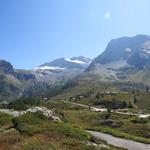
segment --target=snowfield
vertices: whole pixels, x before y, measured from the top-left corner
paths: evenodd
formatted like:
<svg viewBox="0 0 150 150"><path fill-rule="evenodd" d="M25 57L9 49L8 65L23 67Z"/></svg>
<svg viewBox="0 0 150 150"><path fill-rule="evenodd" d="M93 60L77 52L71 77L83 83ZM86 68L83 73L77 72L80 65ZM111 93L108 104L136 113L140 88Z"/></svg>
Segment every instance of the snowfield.
<svg viewBox="0 0 150 150"><path fill-rule="evenodd" d="M77 60L65 59L66 61L79 64L85 64L87 63L79 60Z"/></svg>
<svg viewBox="0 0 150 150"><path fill-rule="evenodd" d="M48 66L42 66L44 67L39 67L32 69L35 70L65 70L65 68L58 67Z"/></svg>

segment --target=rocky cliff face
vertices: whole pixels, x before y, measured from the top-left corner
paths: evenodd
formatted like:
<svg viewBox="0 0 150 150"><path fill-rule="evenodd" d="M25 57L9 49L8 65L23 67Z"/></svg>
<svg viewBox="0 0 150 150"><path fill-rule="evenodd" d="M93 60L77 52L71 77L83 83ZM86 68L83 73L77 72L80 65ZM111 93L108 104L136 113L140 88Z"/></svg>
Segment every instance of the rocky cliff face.
<svg viewBox="0 0 150 150"><path fill-rule="evenodd" d="M25 71L15 70L11 64L11 63L8 62L4 60L0 60L0 101L9 101L13 100L21 95L19 94L23 92L21 91L25 89L23 88L28 88L28 84L36 80L36 77L28 71Z"/></svg>
<svg viewBox="0 0 150 150"><path fill-rule="evenodd" d="M16 71L15 75L17 79L22 80L36 80L36 78L34 74L33 75L31 71L21 70L16 70Z"/></svg>
<svg viewBox="0 0 150 150"><path fill-rule="evenodd" d="M10 62L4 60L0 60L0 71L7 75L11 75L15 77L16 79L21 80L33 80L37 78L29 71L23 70L15 70L11 64Z"/></svg>
<svg viewBox="0 0 150 150"><path fill-rule="evenodd" d="M108 45L103 53L93 60L86 72L91 74L95 74L99 76L102 82L103 81L128 82L136 82L145 84L150 85L150 75L149 77L150 71L150 36L142 35L138 35L134 37L124 37L112 40L108 43Z"/></svg>
<svg viewBox="0 0 150 150"><path fill-rule="evenodd" d="M14 74L14 69L12 65L8 62L4 60L0 60L0 70L7 74Z"/></svg>
<svg viewBox="0 0 150 150"><path fill-rule="evenodd" d="M96 64L97 63L102 64L106 64L117 61L121 60L125 60L127 63L128 64L134 66L134 67L143 68L150 65L150 36L142 35L138 35L134 37L124 37L112 40L108 43L108 45L103 53L96 58L95 59L92 63L92 65Z"/></svg>

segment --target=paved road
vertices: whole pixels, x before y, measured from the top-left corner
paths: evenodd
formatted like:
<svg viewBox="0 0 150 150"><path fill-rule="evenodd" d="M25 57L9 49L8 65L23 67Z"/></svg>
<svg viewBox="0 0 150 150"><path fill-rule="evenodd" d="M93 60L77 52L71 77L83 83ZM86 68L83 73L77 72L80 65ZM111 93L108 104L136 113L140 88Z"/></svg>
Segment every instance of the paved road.
<svg viewBox="0 0 150 150"><path fill-rule="evenodd" d="M108 144L109 144L119 147L125 148L129 150L150 150L150 144L145 144L137 142L134 142L134 141L121 138L115 137L111 135L99 132L93 131L86 130L88 131L86 132L88 132L93 135L93 136L97 138L102 139L108 142Z"/></svg>

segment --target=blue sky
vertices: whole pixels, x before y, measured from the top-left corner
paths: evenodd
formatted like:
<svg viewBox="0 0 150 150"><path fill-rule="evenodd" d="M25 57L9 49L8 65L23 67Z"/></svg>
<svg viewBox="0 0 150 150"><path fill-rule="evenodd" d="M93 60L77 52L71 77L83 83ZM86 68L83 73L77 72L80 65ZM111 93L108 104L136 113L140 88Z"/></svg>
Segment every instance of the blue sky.
<svg viewBox="0 0 150 150"><path fill-rule="evenodd" d="M67 58L69 57L82 55L88 57L93 58L99 55L105 48L107 44L111 39L123 36L133 36L137 34L145 34L150 35L150 0L0 0L0 59L4 59L10 61L17 68L21 68L30 69L39 65L57 58L63 57Z"/></svg>

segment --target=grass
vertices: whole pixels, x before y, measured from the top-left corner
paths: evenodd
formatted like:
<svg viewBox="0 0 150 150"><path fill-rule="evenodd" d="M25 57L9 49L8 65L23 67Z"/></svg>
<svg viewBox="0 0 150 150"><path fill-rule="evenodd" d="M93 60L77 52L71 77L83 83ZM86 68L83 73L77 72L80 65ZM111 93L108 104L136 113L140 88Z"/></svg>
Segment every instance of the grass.
<svg viewBox="0 0 150 150"><path fill-rule="evenodd" d="M61 123L49 120L39 112L35 113L28 113L24 115L17 117L13 118L12 116L4 114L1 113L1 121L4 122L10 122L13 124L12 129L14 130L5 129L5 132L1 132L0 135L0 146L1 144L0 150L4 150L2 149L9 150L31 150L35 149L40 150L57 150L61 149L66 150L97 150L103 150L107 148L100 148L90 145L86 145L87 141L95 141L90 134L86 132L81 128L75 125L68 123L61 122ZM113 146L108 145L111 147L106 149L109 150L123 150L120 148L116 148ZM105 142L98 140L98 143L104 143L107 145Z"/></svg>
<svg viewBox="0 0 150 150"><path fill-rule="evenodd" d="M22 150L31 150L35 149L42 150L62 150L60 149L68 150L72 149L73 150L89 150L93 149L94 150L99 150L97 149L96 148L92 146L88 146L83 143L80 141L74 138L67 137L62 135L55 135L51 136L50 134L48 135L38 135L31 137L30 138L25 140L18 146L20 149L20 146Z"/></svg>
<svg viewBox="0 0 150 150"><path fill-rule="evenodd" d="M139 108L142 110L143 110L148 113L150 113L150 93L143 93L141 94L136 96L137 98L137 103L136 104L138 107Z"/></svg>
<svg viewBox="0 0 150 150"><path fill-rule="evenodd" d="M65 117L68 123L76 125L84 129L88 129L95 130L111 134L115 136L121 137L124 138L129 139L140 142L146 143L150 143L150 139L146 138L145 135L147 135L150 131L149 121L146 123L142 124L137 123L133 123L132 120L136 118L132 116L121 115L113 113L112 114L109 119L113 121L116 125L116 127L115 127L111 124L101 124L101 121L105 120L105 113L101 114L94 112L90 112L87 110L82 110L78 111L74 110L64 110Z"/></svg>
<svg viewBox="0 0 150 150"><path fill-rule="evenodd" d="M33 135L43 133L47 133L49 132L55 134L60 134L65 135L69 137L73 137L78 139L81 140L88 140L90 139L90 135L81 129L79 128L75 128L72 126L68 124L55 122L49 120L44 116L40 113L29 113L22 116L15 118L13 121L15 125L15 128L21 133L25 135Z"/></svg>
<svg viewBox="0 0 150 150"><path fill-rule="evenodd" d="M3 149L16 149L21 150L19 149L27 150L34 149L45 150L49 149L56 150L62 149L67 150L73 149L72 150L96 150L100 149L93 146L90 146L85 143L88 141L93 141L92 136L88 133L83 130L89 129L107 133L120 137L140 142L146 143L150 143L150 139L144 137L150 132L150 120L148 119L144 120L140 120L134 116L124 115L113 113L112 112L106 120L107 112L102 113L92 112L85 108L68 103L65 101L55 100L55 101L51 100L46 102L43 101L39 104L50 109L57 114L61 118L62 122L60 123L49 120L39 112L35 113L29 113L15 118L10 115L5 115L7 114L0 113L0 128L5 127L4 130L9 131L9 128L16 128L12 132L0 133L0 143ZM101 123L109 120L113 123ZM108 146L112 149L120 149L110 146ZM13 138L12 134L14 134L14 140ZM13 142L11 144L11 138ZM104 143L102 140L100 143Z"/></svg>
<svg viewBox="0 0 150 150"><path fill-rule="evenodd" d="M150 140L146 138L145 139L145 135L149 133L150 129L149 125L150 123L150 121L149 120L145 121L142 123L134 123L134 120L138 120L136 117L132 116L122 115L114 113L112 113L109 119L113 120L117 125L117 127L114 127L110 125L104 125L100 124L100 121L105 120L105 118L106 114L102 114L94 112L89 111L84 108L74 109L71 108L73 107L72 105L68 106L69 104L64 103L62 102L61 104L62 108L61 110L59 106L59 111L62 111L64 114L64 121L66 121L68 123L73 124L76 126L78 126L84 129L90 129L108 133L113 135L116 136L133 140L140 142L146 143L150 143ZM59 102L60 101L50 101L46 104L48 108L50 105L51 107L51 103L55 103L55 109L58 107L56 107ZM68 105L65 109L64 105Z"/></svg>
<svg viewBox="0 0 150 150"><path fill-rule="evenodd" d="M37 116L36 116L32 114L25 115L20 118L16 118L14 121L14 125L16 121L20 123L19 124L17 123L16 127L21 133L29 135L33 135L38 134L42 132L53 132L53 128L60 133L63 132L62 134L66 135L68 136L72 134L75 136L73 132L73 130L71 130L71 126L78 127L80 127L75 130L82 128L83 129L90 129L108 133L119 137L130 139L141 142L146 143L150 143L150 141L147 137L149 132L150 132L150 121L149 119L145 120L142 120L142 121L137 118L133 116L121 115L122 114L111 113L111 117L107 118L113 121L114 124L101 124L101 120L102 121L108 120L105 117L108 115L105 113L100 113L92 112L88 110L85 108L68 103L65 102L67 101L55 100L51 100L47 102L41 102L41 106L42 105L56 112L61 118L65 123L65 124L50 123L52 124L49 127L49 123L46 118L41 118L40 119L41 115L37 113ZM125 95L127 94L125 92L124 94L127 99L129 95ZM122 94L118 95L121 99ZM111 97L109 94L107 97ZM77 133L79 132L74 131ZM67 131L66 133L64 132Z"/></svg>
<svg viewBox="0 0 150 150"><path fill-rule="evenodd" d="M23 137L18 133L14 132L11 132L7 133L0 133L0 150L11 150L15 149L15 146L23 140Z"/></svg>
<svg viewBox="0 0 150 150"><path fill-rule="evenodd" d="M12 123L13 117L13 116L6 114L0 112L0 128L8 128L14 125Z"/></svg>

